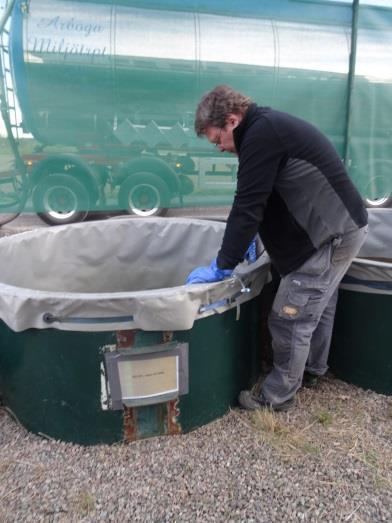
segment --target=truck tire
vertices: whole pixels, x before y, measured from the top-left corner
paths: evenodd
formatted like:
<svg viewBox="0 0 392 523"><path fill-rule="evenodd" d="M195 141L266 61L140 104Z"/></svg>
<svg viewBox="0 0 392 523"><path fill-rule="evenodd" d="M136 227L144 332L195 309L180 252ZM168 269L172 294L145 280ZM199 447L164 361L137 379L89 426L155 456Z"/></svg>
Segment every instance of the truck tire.
<svg viewBox="0 0 392 523"><path fill-rule="evenodd" d="M144 217L153 216L163 216L167 213L167 209L170 199L170 192L166 183L156 174L145 172L138 172L130 175L120 186L118 199L121 210L124 210L130 214Z"/></svg>
<svg viewBox="0 0 392 523"><path fill-rule="evenodd" d="M34 208L40 218L46 223L50 225L57 225L73 223L83 221L87 216L90 205L90 200L88 192L85 186L73 177L69 175L60 174L50 174L41 179L34 189L32 199Z"/></svg>
<svg viewBox="0 0 392 523"><path fill-rule="evenodd" d="M391 180L392 162L387 162L374 162L373 168L377 170L377 174L369 179L365 188L365 192L364 193L366 196L364 200L365 204L368 208L384 208L392 206L392 189Z"/></svg>
<svg viewBox="0 0 392 523"><path fill-rule="evenodd" d="M392 195L388 194L384 194L386 195L379 197L372 199L374 198L367 198L365 199L365 203L366 207L371 208L387 208L391 206L392 206Z"/></svg>
<svg viewBox="0 0 392 523"><path fill-rule="evenodd" d="M14 170L0 177L0 227L10 222L19 216L24 209L27 201L30 195L30 186L23 172L22 174L15 170Z"/></svg>

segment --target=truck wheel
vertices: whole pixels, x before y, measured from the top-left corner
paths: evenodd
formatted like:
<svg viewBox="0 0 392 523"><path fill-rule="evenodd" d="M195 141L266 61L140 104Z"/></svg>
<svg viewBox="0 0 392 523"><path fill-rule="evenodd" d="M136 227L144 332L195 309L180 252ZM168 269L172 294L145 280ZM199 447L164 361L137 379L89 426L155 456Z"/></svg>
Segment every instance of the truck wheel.
<svg viewBox="0 0 392 523"><path fill-rule="evenodd" d="M44 177L36 186L33 193L32 198L34 209L43 221L50 225L55 225L66 224L83 221L86 217L88 213L90 201L89 195L85 186L73 177L65 174L51 174Z"/></svg>
<svg viewBox="0 0 392 523"><path fill-rule="evenodd" d="M365 201L365 205L369 208L383 208L390 207L392 204L392 195L388 194L384 194L386 195L375 198L366 198Z"/></svg>
<svg viewBox="0 0 392 523"><path fill-rule="evenodd" d="M392 196L391 192L392 188L391 183L391 169L392 165L388 162L380 163L380 162L375 165L380 172L369 180L365 189L365 193L367 196L364 201L366 206L370 208L381 208L390 207L392 204Z"/></svg>
<svg viewBox="0 0 392 523"><path fill-rule="evenodd" d="M167 212L167 206L170 200L170 195L168 186L159 176L152 173L139 172L131 175L121 184L119 192L119 204L121 209L126 211L130 214L144 217L153 216L164 216Z"/></svg>

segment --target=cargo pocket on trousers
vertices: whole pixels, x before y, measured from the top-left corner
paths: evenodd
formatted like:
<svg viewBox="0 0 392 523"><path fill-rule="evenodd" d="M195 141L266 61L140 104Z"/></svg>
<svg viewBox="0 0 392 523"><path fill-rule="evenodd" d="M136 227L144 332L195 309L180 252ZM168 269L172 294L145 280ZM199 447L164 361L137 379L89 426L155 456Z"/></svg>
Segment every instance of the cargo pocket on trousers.
<svg viewBox="0 0 392 523"><path fill-rule="evenodd" d="M305 294L300 293L289 292L286 297L286 299L281 301L276 311L279 317L289 320L293 321L301 318L304 314L305 309L309 299L309 296Z"/></svg>

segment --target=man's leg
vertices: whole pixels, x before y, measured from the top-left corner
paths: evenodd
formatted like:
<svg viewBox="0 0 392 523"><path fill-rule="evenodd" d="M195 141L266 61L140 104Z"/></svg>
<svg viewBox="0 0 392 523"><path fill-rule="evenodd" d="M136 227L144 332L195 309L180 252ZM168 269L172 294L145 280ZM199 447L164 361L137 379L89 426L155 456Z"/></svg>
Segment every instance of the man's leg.
<svg viewBox="0 0 392 523"><path fill-rule="evenodd" d="M366 235L367 227L346 235L341 240L322 246L300 269L282 278L270 315L269 321L274 357L274 367L262 384L260 398L253 398L247 390L240 394L239 402L246 408L255 408L255 401L261 401L262 406L266 404L277 408L292 399L301 385L305 366L309 356L312 337L325 311L324 323L314 340L315 353L311 355L313 362L317 356L317 339L324 335L324 342L319 348L317 365L326 365L329 347L326 338L330 338L331 331L327 331L327 324L332 330L334 303L339 283L362 244Z"/></svg>
<svg viewBox="0 0 392 523"><path fill-rule="evenodd" d="M308 359L305 367L305 371L312 375L321 376L327 372L328 368L327 364L331 340L335 314L338 295L338 289L336 289L329 301L322 315L316 328L313 333L310 344L310 349Z"/></svg>
<svg viewBox="0 0 392 523"><path fill-rule="evenodd" d="M321 316L329 301L331 290L328 286L327 280L320 282L319 275L309 276L304 280L302 273L294 273L283 278L272 308L269 318L269 329L272 337L273 361L273 368L262 384L261 391L264 398L273 405L278 405L285 402L294 396L301 385L304 371L309 355L312 336L318 325Z"/></svg>

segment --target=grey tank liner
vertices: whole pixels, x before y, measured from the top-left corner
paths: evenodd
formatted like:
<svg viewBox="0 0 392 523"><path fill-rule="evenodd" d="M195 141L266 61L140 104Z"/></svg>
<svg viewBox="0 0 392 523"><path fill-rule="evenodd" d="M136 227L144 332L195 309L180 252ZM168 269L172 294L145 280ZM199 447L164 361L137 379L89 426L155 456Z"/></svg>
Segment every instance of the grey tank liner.
<svg viewBox="0 0 392 523"><path fill-rule="evenodd" d="M342 289L368 293L392 295L392 209L369 209L369 231L365 243L361 249L358 256L351 265L340 286Z"/></svg>
<svg viewBox="0 0 392 523"><path fill-rule="evenodd" d="M240 264L231 278L211 284L184 285L185 277L197 266L208 265L219 249L226 224L220 222L179 218L153 218L141 219L127 218L84 223L36 230L0 239L0 317L14 332L32 328L55 328L63 330L98 331L125 329L162 330L182 330L191 329L195 320L236 307L256 296L269 278L269 259L264 254L253 264Z"/></svg>

